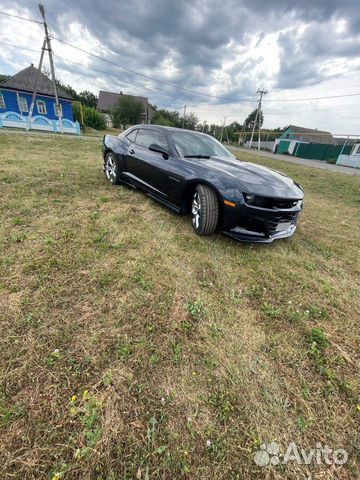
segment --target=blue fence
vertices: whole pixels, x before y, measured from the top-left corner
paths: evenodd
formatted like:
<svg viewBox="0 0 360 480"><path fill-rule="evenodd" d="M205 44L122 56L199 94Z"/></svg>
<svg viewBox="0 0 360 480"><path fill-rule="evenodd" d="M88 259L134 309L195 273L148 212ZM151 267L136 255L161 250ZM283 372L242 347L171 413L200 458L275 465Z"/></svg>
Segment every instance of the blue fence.
<svg viewBox="0 0 360 480"><path fill-rule="evenodd" d="M54 133L63 131L65 133L80 134L80 126L78 122L73 122L68 119L61 119L61 126L59 120L53 120L41 115L36 115L31 118L29 129L32 130L38 130L56 132ZM9 127L27 129L28 125L28 117L21 115L16 112L10 112L12 111L0 114L0 128L5 127Z"/></svg>

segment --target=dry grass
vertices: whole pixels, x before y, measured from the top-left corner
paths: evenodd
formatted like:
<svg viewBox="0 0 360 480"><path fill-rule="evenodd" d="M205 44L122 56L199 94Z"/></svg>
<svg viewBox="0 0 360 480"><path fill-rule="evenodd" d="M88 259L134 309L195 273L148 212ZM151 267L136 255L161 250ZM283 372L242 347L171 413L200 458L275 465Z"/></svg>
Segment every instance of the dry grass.
<svg viewBox="0 0 360 480"><path fill-rule="evenodd" d="M306 192L306 205L297 234L291 241L280 241L267 247L238 244L218 235L206 239L194 236L189 219L171 214L141 193L106 184L101 171L101 154L98 140L0 135L1 226L0 341L0 478L12 479L198 479L306 479L355 478L356 472L358 265L358 184L355 178L291 164L248 156L255 162L265 164L288 173L302 183ZM293 465L260 468L252 460L260 444L275 441L286 447L291 440L306 449L315 448L316 441L349 451L349 460L344 467Z"/></svg>

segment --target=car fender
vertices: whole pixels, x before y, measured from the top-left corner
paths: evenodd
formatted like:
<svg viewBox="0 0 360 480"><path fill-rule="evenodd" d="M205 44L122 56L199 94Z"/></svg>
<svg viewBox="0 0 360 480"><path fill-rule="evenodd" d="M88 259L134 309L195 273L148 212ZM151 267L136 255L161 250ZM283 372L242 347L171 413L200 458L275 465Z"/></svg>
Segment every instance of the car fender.
<svg viewBox="0 0 360 480"><path fill-rule="evenodd" d="M221 218L225 199L231 202L235 202L235 185L230 183L225 184L218 179L217 181L211 181L208 179L201 177L196 177L188 179L184 183L184 187L182 193L181 205L180 205L182 212L188 212L190 208L191 199L190 194L197 184L203 184L208 186L215 192L217 196L219 201L219 206L220 214Z"/></svg>

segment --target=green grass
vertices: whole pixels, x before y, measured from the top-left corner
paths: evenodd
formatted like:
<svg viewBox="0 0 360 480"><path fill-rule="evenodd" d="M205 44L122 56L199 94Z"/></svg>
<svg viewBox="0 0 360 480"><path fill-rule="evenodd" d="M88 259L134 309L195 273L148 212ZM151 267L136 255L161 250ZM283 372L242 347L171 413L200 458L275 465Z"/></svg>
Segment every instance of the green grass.
<svg viewBox="0 0 360 480"><path fill-rule="evenodd" d="M143 193L107 184L101 169L101 140L2 134L0 138L0 251L0 478L104 479L190 479L315 478L356 478L358 307L358 178L245 154L243 158L285 172L302 184L305 190L305 206L295 238L265 246L238 244L222 236L195 237L188 218L175 215L148 199ZM292 441L304 449L315 448L316 441L349 451L349 461L342 468L298 465L258 468L252 459L260 444L274 441L286 446Z"/></svg>

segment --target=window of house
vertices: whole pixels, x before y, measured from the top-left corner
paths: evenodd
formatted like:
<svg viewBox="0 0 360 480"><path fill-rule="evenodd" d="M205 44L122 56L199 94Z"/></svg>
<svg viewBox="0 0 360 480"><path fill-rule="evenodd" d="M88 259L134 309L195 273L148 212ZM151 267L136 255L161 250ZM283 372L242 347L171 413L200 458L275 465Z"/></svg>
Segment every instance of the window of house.
<svg viewBox="0 0 360 480"><path fill-rule="evenodd" d="M59 112L61 116L63 116L63 113L62 106L60 103L57 107L56 103L54 103L54 111L56 116L59 116ZM59 111L58 110L59 108Z"/></svg>
<svg viewBox="0 0 360 480"><path fill-rule="evenodd" d="M5 109L6 107L4 97L2 93L0 91L0 108Z"/></svg>
<svg viewBox="0 0 360 480"><path fill-rule="evenodd" d="M355 146L353 154L358 155L360 155L360 144L359 144Z"/></svg>
<svg viewBox="0 0 360 480"><path fill-rule="evenodd" d="M41 100L37 100L37 109L39 114L44 114L44 116L47 112L46 106L45 102Z"/></svg>
<svg viewBox="0 0 360 480"><path fill-rule="evenodd" d="M23 113L28 112L28 105L26 97L18 96L18 107L20 112Z"/></svg>
<svg viewBox="0 0 360 480"><path fill-rule="evenodd" d="M151 144L155 144L168 148L168 145L165 136L160 132L148 129L139 129L138 134L136 138L136 144L137 144L146 148L148 148Z"/></svg>

